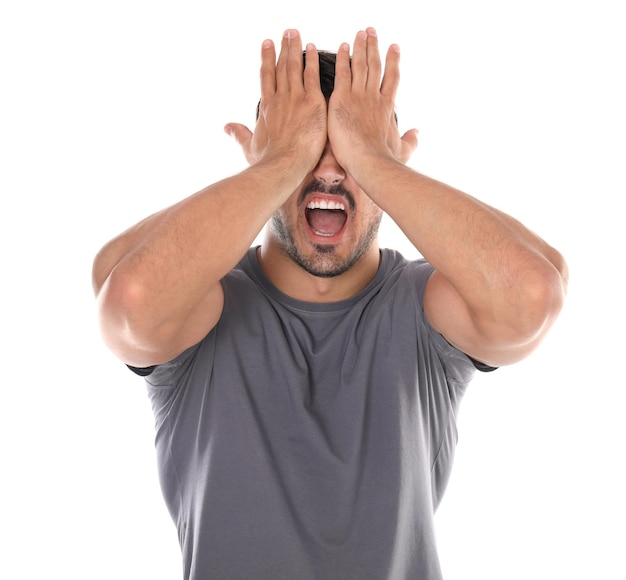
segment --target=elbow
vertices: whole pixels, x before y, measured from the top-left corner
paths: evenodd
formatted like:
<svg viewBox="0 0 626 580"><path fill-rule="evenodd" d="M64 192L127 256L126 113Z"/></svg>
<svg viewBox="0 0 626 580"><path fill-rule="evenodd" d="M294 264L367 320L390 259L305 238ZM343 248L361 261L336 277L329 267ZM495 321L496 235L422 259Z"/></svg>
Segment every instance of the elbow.
<svg viewBox="0 0 626 580"><path fill-rule="evenodd" d="M563 256L555 250L552 250L549 261L546 262L540 272L539 290L538 293L541 304L543 308L544 317L547 322L553 321L557 318L564 306L568 288L569 280L569 270L566 262Z"/></svg>
<svg viewBox="0 0 626 580"><path fill-rule="evenodd" d="M565 262L562 258L557 262L545 262L525 275L519 294L519 304L515 324L520 342L528 344L538 344L555 322L564 307L568 283L568 270Z"/></svg>
<svg viewBox="0 0 626 580"><path fill-rule="evenodd" d="M143 286L132 278L112 272L102 284L97 294L99 326L105 344L117 357L126 363L138 366L148 366L141 364L144 360L151 360L151 353L158 342L159 330L155 324L156 318L147 306L148 302Z"/></svg>
<svg viewBox="0 0 626 580"><path fill-rule="evenodd" d="M531 267L522 268L515 277L508 279L506 285L497 292L490 294L488 314L483 314L473 319L479 338L471 340L459 347L475 359L494 367L506 366L516 363L530 355L541 343L559 316L564 306L567 291L568 275L567 266L563 260L556 262L540 260L533 262Z"/></svg>

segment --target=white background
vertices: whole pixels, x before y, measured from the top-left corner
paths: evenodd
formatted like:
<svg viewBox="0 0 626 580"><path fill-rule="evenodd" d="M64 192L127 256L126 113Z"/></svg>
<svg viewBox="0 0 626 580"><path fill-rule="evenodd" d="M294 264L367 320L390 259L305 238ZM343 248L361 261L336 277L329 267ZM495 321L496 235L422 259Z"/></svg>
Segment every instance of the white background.
<svg viewBox="0 0 626 580"><path fill-rule="evenodd" d="M177 579L181 574L176 532L161 498L154 461L152 418L142 380L129 373L101 344L90 285L91 259L102 244L138 219L245 167L238 145L221 131L227 121L253 124L261 43L267 36L278 42L285 27L299 28L305 41L333 50L369 24L377 27L382 50L395 41L402 47L402 79L397 102L401 128L419 127L421 144L410 163L414 168L464 190L517 217L564 253L571 267L571 289L564 314L540 350L522 363L476 379L462 404L457 458L450 485L437 516L440 555L446 580L626 578L624 477L624 307L620 285L623 249L625 60L624 21L616 1L501 0L257 2L5 1L0 9L0 239L2 354L0 521L0 578ZM415 255L391 223L385 221L381 243Z"/></svg>

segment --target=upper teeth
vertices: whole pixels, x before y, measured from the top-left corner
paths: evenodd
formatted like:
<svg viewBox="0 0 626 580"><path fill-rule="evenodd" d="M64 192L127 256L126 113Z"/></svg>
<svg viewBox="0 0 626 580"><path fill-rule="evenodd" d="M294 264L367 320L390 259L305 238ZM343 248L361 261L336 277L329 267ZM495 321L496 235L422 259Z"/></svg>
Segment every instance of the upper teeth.
<svg viewBox="0 0 626 580"><path fill-rule="evenodd" d="M337 210L341 210L345 211L345 207L343 203L339 202L329 201L323 200L321 201L312 201L307 204L307 209Z"/></svg>

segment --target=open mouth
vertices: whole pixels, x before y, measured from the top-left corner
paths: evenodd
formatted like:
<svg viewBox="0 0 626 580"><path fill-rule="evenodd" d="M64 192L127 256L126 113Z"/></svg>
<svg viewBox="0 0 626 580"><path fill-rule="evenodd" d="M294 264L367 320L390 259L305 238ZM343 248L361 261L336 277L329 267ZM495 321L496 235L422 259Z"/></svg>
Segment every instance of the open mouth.
<svg viewBox="0 0 626 580"><path fill-rule="evenodd" d="M346 223L348 216L343 202L323 199L315 199L308 202L305 211L306 219L311 230L316 235L329 238L336 236L342 231Z"/></svg>

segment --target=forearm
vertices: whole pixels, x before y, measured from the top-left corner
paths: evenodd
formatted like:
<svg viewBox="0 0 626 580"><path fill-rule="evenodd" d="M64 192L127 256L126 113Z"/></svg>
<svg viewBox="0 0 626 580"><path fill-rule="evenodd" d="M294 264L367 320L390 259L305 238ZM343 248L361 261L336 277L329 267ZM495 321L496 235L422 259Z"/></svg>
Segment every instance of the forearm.
<svg viewBox="0 0 626 580"><path fill-rule="evenodd" d="M420 252L456 289L471 308L478 312L494 312L495 317L511 311L511 297L526 287L530 293L534 291L533 284L548 279L565 284L567 275L566 265L558 252L515 219L460 191L416 172L400 163L385 161L371 164L367 172L362 172L361 185L398 225Z"/></svg>
<svg viewBox="0 0 626 580"><path fill-rule="evenodd" d="M234 176L214 184L170 207L147 218L113 240L100 251L94 262L93 277L94 290L100 298L102 312L113 328L129 327L158 335L157 329L172 328L182 324L189 315L219 283L222 277L238 262L271 215L295 188L298 177L282 160L274 163L260 163Z"/></svg>
<svg viewBox="0 0 626 580"><path fill-rule="evenodd" d="M436 269L425 289L423 306L425 314L432 326L451 343L472 357L492 365L510 364L527 356L540 342L562 308L567 284L567 268L560 254L516 220L464 193L414 171L405 165L417 146L417 130L411 129L400 136L394 113L395 96L399 80L399 48L393 44L387 52L383 76L380 81L381 66L375 30L357 33L352 61L344 44L337 55L335 90L329 102L328 134L336 160L371 199L395 221L419 251Z"/></svg>

